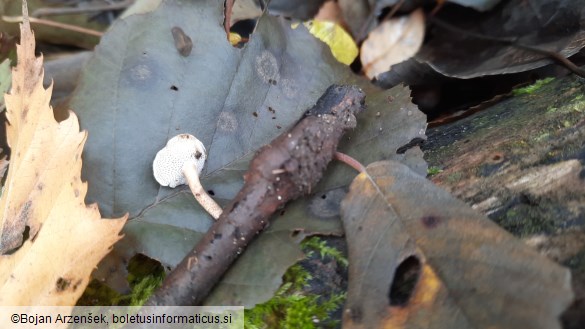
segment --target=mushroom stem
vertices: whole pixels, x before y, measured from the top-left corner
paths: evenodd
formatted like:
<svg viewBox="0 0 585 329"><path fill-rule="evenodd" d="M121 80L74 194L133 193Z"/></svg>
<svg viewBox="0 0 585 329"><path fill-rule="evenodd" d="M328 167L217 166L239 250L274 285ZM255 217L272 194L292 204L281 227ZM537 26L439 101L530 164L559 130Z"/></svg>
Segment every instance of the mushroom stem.
<svg viewBox="0 0 585 329"><path fill-rule="evenodd" d="M182 171L195 198L206 211L216 220L219 218L223 210L207 193L203 188L200 181L198 171L195 164L189 161L182 166Z"/></svg>

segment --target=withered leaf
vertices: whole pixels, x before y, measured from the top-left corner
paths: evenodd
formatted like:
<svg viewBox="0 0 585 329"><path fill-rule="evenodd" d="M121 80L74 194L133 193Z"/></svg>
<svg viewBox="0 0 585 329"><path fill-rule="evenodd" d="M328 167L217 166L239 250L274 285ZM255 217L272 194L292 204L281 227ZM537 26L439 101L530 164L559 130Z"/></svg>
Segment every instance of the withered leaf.
<svg viewBox="0 0 585 329"><path fill-rule="evenodd" d="M52 89L43 89L43 57L35 58L35 41L27 19L21 26L21 41L17 48L18 63L12 73L12 86L10 94L6 94L7 140L12 152L7 178L0 204L0 305L60 305L73 306L89 282L90 274L98 263L120 237L119 233L126 219L102 220L96 205L87 206L84 202L88 184L81 182L81 153L87 136L87 132L80 132L77 117L71 111L68 119L58 123L49 104ZM6 319L0 319L0 327L7 328ZM24 16L27 17L25 0L23 7ZM23 242L25 236L29 237Z"/></svg>
<svg viewBox="0 0 585 329"><path fill-rule="evenodd" d="M483 216L400 163L388 161L374 163L355 179L346 198L342 203L342 217L349 247L349 278L348 299L344 312L344 328L531 328L561 328L557 318L572 300L570 272L542 256Z"/></svg>
<svg viewBox="0 0 585 329"><path fill-rule="evenodd" d="M360 58L367 76L371 79L384 72L390 70L391 66L406 60L413 56L419 49L422 44L424 38L425 24L424 14L421 8L408 16L398 18L394 18L383 22L371 32L366 40L362 43Z"/></svg>

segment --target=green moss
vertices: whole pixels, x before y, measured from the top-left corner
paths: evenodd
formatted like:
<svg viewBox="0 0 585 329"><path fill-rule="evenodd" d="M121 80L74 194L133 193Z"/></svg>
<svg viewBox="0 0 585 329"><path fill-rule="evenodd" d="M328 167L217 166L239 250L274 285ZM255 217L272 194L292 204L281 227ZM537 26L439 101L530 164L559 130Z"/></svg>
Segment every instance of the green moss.
<svg viewBox="0 0 585 329"><path fill-rule="evenodd" d="M440 168L435 166L430 166L427 170L427 176L429 177L437 174L442 172L444 171Z"/></svg>
<svg viewBox="0 0 585 329"><path fill-rule="evenodd" d="M551 77L540 80L538 80L533 84L525 87L519 88L514 89L512 92L514 96L524 95L531 94L538 90L543 86L553 81L555 79Z"/></svg>
<svg viewBox="0 0 585 329"><path fill-rule="evenodd" d="M321 296L307 295L293 288L293 284L289 283L284 283L272 299L249 310L245 310L245 329L276 328L312 329L317 328L317 324L321 327L333 327L337 325L338 321L329 319L329 314L341 306L345 299L345 294L332 295L329 299L323 300ZM298 264L292 267L296 272L303 271Z"/></svg>
<svg viewBox="0 0 585 329"><path fill-rule="evenodd" d="M348 261L346 257L338 250L334 248L327 245L326 241L323 240L316 236L307 239L302 242L301 245L307 256L310 256L312 252L318 252L323 260L326 257L331 257L340 264L346 267L348 266Z"/></svg>
<svg viewBox="0 0 585 329"><path fill-rule="evenodd" d="M109 305L116 306L141 306L148 298L163 282L165 275L164 267L158 262L143 255L138 254L129 261L128 268L129 273L127 279L131 289L130 293L125 295L120 294L107 286L107 285L96 280L91 281L76 305L93 306L105 306Z"/></svg>
<svg viewBox="0 0 585 329"><path fill-rule="evenodd" d="M272 328L285 328L306 329L336 327L339 321L330 319L330 314L341 306L345 299L345 293L332 295L328 297L319 295L310 295L303 291L312 277L310 273L299 264L295 264L287 270L283 278L284 282L273 298L267 302L245 311L245 329ZM301 245L306 254L318 252L322 258L330 257L340 264L347 266L349 260L338 250L329 246L322 240L317 237L312 237L305 240Z"/></svg>

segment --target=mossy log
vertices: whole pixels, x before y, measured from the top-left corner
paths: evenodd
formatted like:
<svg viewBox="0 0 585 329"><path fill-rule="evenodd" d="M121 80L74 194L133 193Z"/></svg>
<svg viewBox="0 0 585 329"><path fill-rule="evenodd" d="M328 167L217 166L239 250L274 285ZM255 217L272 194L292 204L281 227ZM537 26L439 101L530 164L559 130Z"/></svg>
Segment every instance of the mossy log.
<svg viewBox="0 0 585 329"><path fill-rule="evenodd" d="M427 130L428 139L423 146L431 173L435 173L430 179L490 218L500 225L558 262L571 268L576 301L563 317L564 328L579 328L585 321L585 79L571 76L552 81L521 95L509 98L488 109L450 124Z"/></svg>

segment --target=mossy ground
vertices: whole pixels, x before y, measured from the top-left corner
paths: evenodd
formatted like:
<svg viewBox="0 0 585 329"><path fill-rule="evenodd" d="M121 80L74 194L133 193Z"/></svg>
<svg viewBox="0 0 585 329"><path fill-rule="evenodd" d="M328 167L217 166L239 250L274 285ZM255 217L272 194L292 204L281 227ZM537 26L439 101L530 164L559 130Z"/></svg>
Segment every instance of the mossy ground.
<svg viewBox="0 0 585 329"><path fill-rule="evenodd" d="M318 259L325 263L335 263L336 267L346 270L348 261L344 253L318 237L311 237L302 242L302 247L308 259L300 262L288 269L283 278L283 284L272 299L251 309L245 311L245 329L274 328L293 328L297 329L334 328L339 326L339 317L332 316L333 312L339 312L342 305L345 300L345 293L341 290L315 294L310 286L315 279L308 269L308 263L303 263L310 259ZM159 263L139 254L131 260L128 267L129 274L128 279L132 291L125 295L120 294L96 280L92 281L77 305L104 305L137 306L142 305L148 298L161 284L165 276L164 269Z"/></svg>

